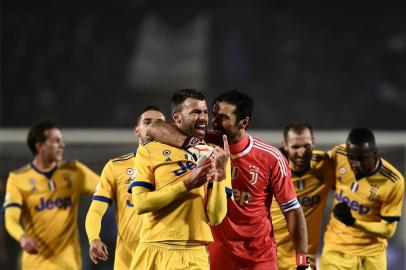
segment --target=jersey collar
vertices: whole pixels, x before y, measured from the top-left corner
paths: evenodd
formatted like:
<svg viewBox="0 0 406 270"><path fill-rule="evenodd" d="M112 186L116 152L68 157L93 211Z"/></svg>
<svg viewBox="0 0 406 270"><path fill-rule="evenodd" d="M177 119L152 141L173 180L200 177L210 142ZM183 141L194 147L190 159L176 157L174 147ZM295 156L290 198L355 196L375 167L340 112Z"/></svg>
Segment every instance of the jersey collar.
<svg viewBox="0 0 406 270"><path fill-rule="evenodd" d="M250 135L246 134L245 135L238 143L230 145L229 147L231 156L231 159L235 159L243 156L250 152L251 148L252 149L254 141L252 137Z"/></svg>
<svg viewBox="0 0 406 270"><path fill-rule="evenodd" d="M52 179L51 178L53 174L56 170L58 166L57 164L55 167L48 171L42 171L37 168L33 163L32 161L30 164L33 169L40 174L41 174L48 178L48 179Z"/></svg>

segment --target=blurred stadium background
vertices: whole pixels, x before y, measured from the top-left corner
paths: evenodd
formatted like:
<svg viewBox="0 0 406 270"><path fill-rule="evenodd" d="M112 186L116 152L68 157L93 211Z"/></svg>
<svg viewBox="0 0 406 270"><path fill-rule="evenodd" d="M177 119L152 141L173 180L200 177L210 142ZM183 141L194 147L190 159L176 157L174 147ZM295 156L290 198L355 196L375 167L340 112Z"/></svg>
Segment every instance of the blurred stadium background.
<svg viewBox="0 0 406 270"><path fill-rule="evenodd" d="M251 128L254 134L268 142L279 146L282 136L281 129L290 121L308 121L315 127L317 144L322 150L344 141L349 130L361 124L376 131L380 153L404 174L406 169L406 2L386 3L318 3L311 1L292 1L281 3L270 3L266 1L199 1L125 0L121 1L101 0L96 3L88 1L46 0L35 2L23 0L1 2L1 26L0 144L0 189L3 194L8 172L30 161L31 156L25 144L26 131L32 123L42 119L51 119L63 125L67 144L65 159L79 159L99 173L105 162L110 158L133 151L136 146L131 127L137 113L146 105L158 105L169 113L169 98L176 88L197 88L207 92L209 102L219 92L235 88L245 90L254 98L256 107ZM390 242L388 251L389 269L406 269L406 223L401 219L396 235ZM0 235L0 269L15 269L19 245L5 234L2 219ZM88 262L86 238L82 234L82 244L84 269L111 269L112 260L96 267ZM112 212L106 218L103 234L106 240L113 242L116 235ZM84 198L79 226L83 233L83 220L90 200Z"/></svg>

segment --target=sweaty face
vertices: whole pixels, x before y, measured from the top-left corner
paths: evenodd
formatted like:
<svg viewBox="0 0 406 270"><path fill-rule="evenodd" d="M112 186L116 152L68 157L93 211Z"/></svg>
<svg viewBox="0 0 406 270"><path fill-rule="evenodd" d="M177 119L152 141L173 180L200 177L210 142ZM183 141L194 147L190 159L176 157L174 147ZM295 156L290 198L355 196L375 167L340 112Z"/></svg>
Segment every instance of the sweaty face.
<svg viewBox="0 0 406 270"><path fill-rule="evenodd" d="M205 101L191 98L187 98L182 105L182 110L179 112L174 112L173 117L177 126L184 132L189 136L193 136L202 139L204 139L205 134L208 123L208 112L207 105Z"/></svg>
<svg viewBox="0 0 406 270"><path fill-rule="evenodd" d="M138 125L136 126L135 133L137 137L141 142L142 143L147 142L148 138L146 134L147 127L154 121L158 119L165 121L165 117L164 116L161 112L154 110L149 110L142 113Z"/></svg>
<svg viewBox="0 0 406 270"><path fill-rule="evenodd" d="M287 137L284 143L284 149L287 151L291 169L296 173L300 173L304 172L310 168L310 164L311 160L314 143L314 140L309 130L307 129L301 133L297 133L292 130L288 131Z"/></svg>
<svg viewBox="0 0 406 270"><path fill-rule="evenodd" d="M45 133L46 139L47 138L45 142L39 145L38 153L42 155L44 159L50 162L58 161L62 160L63 151L64 149L65 145L62 134L60 130L56 128L52 128L52 129L45 130L44 135Z"/></svg>
<svg viewBox="0 0 406 270"><path fill-rule="evenodd" d="M213 109L213 117L212 121L215 134L221 136L226 133L228 139L232 141L236 136L239 132L239 124L237 118L235 114L236 106L226 102L216 102Z"/></svg>
<svg viewBox="0 0 406 270"><path fill-rule="evenodd" d="M368 175L374 171L376 163L377 157L377 152L375 147L371 146L367 142L362 145L357 145L347 142L347 157L352 169L354 173L358 179Z"/></svg>

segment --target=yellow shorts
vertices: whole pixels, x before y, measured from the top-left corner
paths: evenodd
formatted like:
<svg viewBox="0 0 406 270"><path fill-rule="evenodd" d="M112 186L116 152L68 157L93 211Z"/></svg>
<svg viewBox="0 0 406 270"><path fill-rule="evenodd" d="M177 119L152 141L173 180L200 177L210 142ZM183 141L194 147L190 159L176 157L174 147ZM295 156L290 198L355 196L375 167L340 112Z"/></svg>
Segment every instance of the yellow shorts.
<svg viewBox="0 0 406 270"><path fill-rule="evenodd" d="M131 265L130 270L179 270L183 269L204 270L209 270L209 263L208 254L206 246L182 246L154 243L140 243L136 249Z"/></svg>
<svg viewBox="0 0 406 270"><path fill-rule="evenodd" d="M129 269L131 264L133 255L138 244L138 241L134 241L129 243L124 244L122 239L118 238L117 241L114 259L114 269L118 270L125 269Z"/></svg>
<svg viewBox="0 0 406 270"><path fill-rule="evenodd" d="M344 253L339 251L329 250L323 249L320 259L319 264L319 268L322 270L370 270L387 270L387 263L386 250L380 254L375 256L358 256Z"/></svg>

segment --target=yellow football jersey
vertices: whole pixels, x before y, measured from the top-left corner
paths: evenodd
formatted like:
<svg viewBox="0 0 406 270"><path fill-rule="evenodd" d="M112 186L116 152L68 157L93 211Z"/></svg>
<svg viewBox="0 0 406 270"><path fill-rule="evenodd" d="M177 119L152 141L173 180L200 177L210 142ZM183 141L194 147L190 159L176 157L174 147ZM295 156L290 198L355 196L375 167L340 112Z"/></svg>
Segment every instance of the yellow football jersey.
<svg viewBox="0 0 406 270"><path fill-rule="evenodd" d="M404 179L400 172L385 160L379 157L375 170L368 176L357 181L355 176L348 161L346 147L345 145L339 145L331 150L331 156L335 163L336 185L336 192L333 206L340 202L346 203L350 207L352 215L356 220L374 222L380 222L382 219L388 221L399 221L403 204L404 190ZM336 219L332 213L324 238L325 248L359 256L374 256L379 254L384 251L387 245L387 240L379 237L373 236L359 229L345 225Z"/></svg>
<svg viewBox="0 0 406 270"><path fill-rule="evenodd" d="M93 200L103 201L109 204L115 201L115 216L118 230L115 256L114 269L130 269L131 260L138 243L141 224L141 216L137 215L133 209L131 194L127 192L129 185L134 177L134 168L135 154L131 153L115 159L110 160L105 166L101 175L100 179L93 197Z"/></svg>
<svg viewBox="0 0 406 270"><path fill-rule="evenodd" d="M22 261L23 269L81 269L81 260L80 245L77 224L77 214L80 194L92 194L97 184L98 175L77 160L70 162L60 162L53 170L46 172L40 172L33 164L29 164L16 171L10 172L7 184L4 205L5 212L10 207L18 207L22 209L22 216L26 235L35 239L39 247L39 254L33 255L23 252Z"/></svg>
<svg viewBox="0 0 406 270"><path fill-rule="evenodd" d="M213 240L206 211L206 206L208 199L208 193L209 185L207 184L194 189L160 210L143 214L143 223L141 229L140 242L171 242L175 241L180 243L193 242L205 243L212 242ZM130 187L137 186L142 186L151 190L159 190L165 187L185 180L190 172L195 168L195 164L191 155L185 150L157 142L150 142L138 147L135 161L136 177ZM231 172L227 173L225 193L226 191L230 198L232 193L231 184ZM228 171L231 171L229 166Z"/></svg>
<svg viewBox="0 0 406 270"><path fill-rule="evenodd" d="M302 175L295 175L292 171L292 179L297 195L298 200L300 203L304 213L307 225L309 248L309 254L312 260L312 264L314 267L314 261L320 241L320 227L321 227L323 211L325 207L329 190L333 187L334 181L334 167L327 153L322 151L314 150L311 162L310 169ZM289 234L284 216L277 203L274 197L271 208L271 214L275 239L277 244L278 256L278 269L291 269L296 267L296 258L295 247Z"/></svg>

